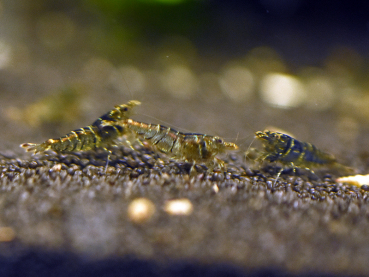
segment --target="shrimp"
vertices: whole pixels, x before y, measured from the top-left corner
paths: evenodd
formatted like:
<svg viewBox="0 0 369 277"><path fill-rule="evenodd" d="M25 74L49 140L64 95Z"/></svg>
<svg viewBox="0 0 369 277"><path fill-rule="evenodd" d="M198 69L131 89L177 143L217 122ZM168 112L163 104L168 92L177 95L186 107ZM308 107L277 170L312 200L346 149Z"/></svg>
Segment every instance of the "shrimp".
<svg viewBox="0 0 369 277"><path fill-rule="evenodd" d="M115 145L118 138L127 133L123 126L118 123L122 120L125 120L129 118L134 107L141 104L139 101L131 100L127 104L117 105L110 111L102 116L90 125L73 131L62 137L54 139L49 139L40 144L30 143L24 143L19 146L26 149L27 152L34 152L34 154L45 151L50 150L57 152L62 152L83 151L90 150L101 147L107 150L108 145Z"/></svg>
<svg viewBox="0 0 369 277"><path fill-rule="evenodd" d="M215 156L228 150L237 150L238 146L235 144L230 142L226 142L221 138L217 136L212 136L204 134L192 133L182 133L171 128L156 124L148 124L127 119L124 123L125 127L133 132L137 137L145 140L162 152L171 154L178 159L184 160L193 164L190 171L191 176L195 173L195 164L204 162L210 172L218 165L222 169L226 168L224 163L225 162Z"/></svg>
<svg viewBox="0 0 369 277"><path fill-rule="evenodd" d="M338 164L335 157L318 149L313 145L309 143L299 141L288 135L282 133L266 130L263 132L259 131L255 133L257 139L261 140L264 146L265 152L257 159L261 161L266 160L270 162L279 162L283 164L290 164L293 168L295 172L295 167L302 167L314 173L309 167L332 166L339 166L349 169L342 165ZM275 181L276 182L283 170L283 167L279 172Z"/></svg>

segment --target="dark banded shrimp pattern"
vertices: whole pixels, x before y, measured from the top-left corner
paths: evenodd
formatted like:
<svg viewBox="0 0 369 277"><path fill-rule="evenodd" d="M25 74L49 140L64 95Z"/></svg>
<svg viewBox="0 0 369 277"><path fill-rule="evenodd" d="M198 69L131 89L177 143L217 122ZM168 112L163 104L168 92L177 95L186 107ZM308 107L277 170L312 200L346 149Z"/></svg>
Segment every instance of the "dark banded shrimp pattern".
<svg viewBox="0 0 369 277"><path fill-rule="evenodd" d="M21 147L26 149L27 152L32 152L36 153L51 150L58 152L67 152L91 150L97 148L105 148L111 145L115 145L118 138L126 134L126 131L121 123L121 121L129 118L132 112L132 110L135 106L140 105L140 101L132 100L127 103L128 104L117 105L110 111L102 116L90 125L73 131L62 137L54 139L49 139L40 144L28 143L20 144Z"/></svg>
<svg viewBox="0 0 369 277"><path fill-rule="evenodd" d="M171 128L156 124L147 124L129 119L124 122L125 128L129 129L136 135L138 139L145 140L162 152L170 154L178 159L193 163L190 173L195 174L195 164L200 163L204 163L211 172L217 166L224 170L225 166L224 161L215 157L215 156L229 150L237 150L238 146L235 144L230 142L226 142L221 138L217 136L212 136L204 134L192 133L182 133Z"/></svg>
<svg viewBox="0 0 369 277"><path fill-rule="evenodd" d="M324 152L315 147L313 144L299 141L288 135L282 133L267 130L263 131L259 131L255 133L257 139L259 139L263 144L265 152L258 157L258 161L279 162L285 165L290 165L294 168L299 167L304 168L312 172L311 167L336 166L351 171L352 169L337 163L336 159L333 155ZM276 182L283 169L280 170L275 181Z"/></svg>

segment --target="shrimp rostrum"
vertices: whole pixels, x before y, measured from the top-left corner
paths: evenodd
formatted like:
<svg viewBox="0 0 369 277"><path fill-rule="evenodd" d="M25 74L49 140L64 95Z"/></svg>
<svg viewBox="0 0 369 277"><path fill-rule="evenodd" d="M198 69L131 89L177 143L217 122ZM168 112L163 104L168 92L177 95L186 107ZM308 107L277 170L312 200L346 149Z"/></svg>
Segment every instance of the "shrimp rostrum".
<svg viewBox="0 0 369 277"><path fill-rule="evenodd" d="M67 152L91 150L97 148L102 148L106 149L107 146L115 145L117 139L126 134L125 128L120 124L121 120L125 120L129 118L132 112L132 110L135 106L140 105L139 101L132 100L125 104L115 106L112 110L102 116L90 125L73 131L62 137L54 139L49 139L40 144L28 143L20 144L21 147L26 149L26 151L35 153L52 150L56 152Z"/></svg>
<svg viewBox="0 0 369 277"><path fill-rule="evenodd" d="M282 133L265 130L262 132L260 131L255 133L257 139L261 140L263 144L265 152L258 158L259 161L278 162L282 163L284 165L291 165L293 168L298 167L304 168L312 172L311 167L336 166L348 169L350 169L338 163L333 155L324 152L318 149L312 144L305 142L298 141L292 137ZM278 173L277 178L279 177L283 169Z"/></svg>
<svg viewBox="0 0 369 277"><path fill-rule="evenodd" d="M228 150L237 150L238 146L235 144L230 142L226 142L221 138L217 136L212 136L204 134L190 133L182 133L171 128L156 124L147 124L129 119L125 121L125 127L133 132L139 140L144 140L155 147L162 152L170 154L176 158L188 162L193 163L190 173L193 174L195 171L195 164L204 163L211 172L217 166L224 170L225 167L224 161L214 156L223 153Z"/></svg>

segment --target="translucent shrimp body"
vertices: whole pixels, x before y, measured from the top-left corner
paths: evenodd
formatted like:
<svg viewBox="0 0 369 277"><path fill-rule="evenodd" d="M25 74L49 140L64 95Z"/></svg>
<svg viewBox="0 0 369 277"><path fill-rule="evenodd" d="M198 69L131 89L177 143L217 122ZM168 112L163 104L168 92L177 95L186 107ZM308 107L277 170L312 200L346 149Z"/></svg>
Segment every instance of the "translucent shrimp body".
<svg viewBox="0 0 369 277"><path fill-rule="evenodd" d="M261 140L264 146L265 153L261 155L260 160L266 160L270 162L278 161L284 164L292 164L297 167L303 167L307 168L328 165L336 163L335 157L318 149L313 145L309 143L299 141L285 134L266 130L263 132L260 131L255 133L257 139Z"/></svg>
<svg viewBox="0 0 369 277"><path fill-rule="evenodd" d="M156 124L147 124L129 119L125 121L125 127L133 132L140 139L148 142L162 152L171 154L178 159L193 163L193 167L191 169L192 172L196 163L203 163L212 171L216 165L223 169L224 167L224 162L214 156L229 150L237 150L238 146L235 144L230 142L226 142L221 138L217 136L212 136L204 134L192 133L182 133L171 128Z"/></svg>
<svg viewBox="0 0 369 277"><path fill-rule="evenodd" d="M338 163L333 155L324 152L315 147L314 145L306 142L302 142L297 140L292 137L282 133L265 130L262 132L260 131L255 133L257 139L259 139L263 144L265 152L261 154L258 160L261 161L267 160L269 162L279 162L285 165L290 165L295 170L296 167L304 168L313 173L312 167L331 167L333 166L341 169L345 171L352 171L352 169ZM278 173L274 183L275 184L283 170L283 167Z"/></svg>
<svg viewBox="0 0 369 277"><path fill-rule="evenodd" d="M62 137L54 139L49 139L40 144L28 143L20 144L21 147L26 149L27 152L32 152L36 153L51 150L59 152L85 151L101 147L106 149L106 146L115 145L116 139L126 134L126 130L120 123L121 121L129 118L132 112L132 110L135 106L140 105L140 101L132 100L127 103L115 107L110 111L102 116L90 125L73 131Z"/></svg>

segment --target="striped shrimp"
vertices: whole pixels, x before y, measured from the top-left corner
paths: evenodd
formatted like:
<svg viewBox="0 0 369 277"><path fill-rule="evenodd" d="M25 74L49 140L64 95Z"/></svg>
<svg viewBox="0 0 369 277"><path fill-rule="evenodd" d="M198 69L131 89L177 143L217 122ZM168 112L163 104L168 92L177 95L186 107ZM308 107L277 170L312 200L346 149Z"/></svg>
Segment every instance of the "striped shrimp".
<svg viewBox="0 0 369 277"><path fill-rule="evenodd" d="M299 141L288 135L282 133L265 130L264 132L259 131L255 133L257 139L261 140L263 144L265 152L257 159L261 161L267 160L269 162L279 162L285 165L289 164L295 169L297 167L305 168L313 173L310 167L332 166L336 166L347 169L351 169L338 163L333 155L324 152L318 149L313 145L309 143ZM275 181L276 182L283 170L283 167L279 172Z"/></svg>
<svg viewBox="0 0 369 277"><path fill-rule="evenodd" d="M133 132L139 139L143 139L147 141L152 145L162 152L171 154L178 159L184 160L193 164L189 173L192 175L196 173L195 168L195 163L205 163L205 164L211 172L217 165L223 170L225 167L224 161L215 157L215 156L228 150L237 150L238 146L236 144L229 142L225 142L221 137L194 133L182 133L171 128L156 124L148 124L127 119L124 123L125 127Z"/></svg>
<svg viewBox="0 0 369 277"><path fill-rule="evenodd" d="M73 131L62 137L54 139L49 139L40 144L28 143L24 143L19 146L26 149L27 152L32 152L36 153L51 150L58 152L63 152L82 151L89 150L101 147L105 149L110 145L115 145L118 138L126 133L125 127L118 123L122 120L125 120L129 118L133 108L138 105L141 105L139 101L132 100L127 103L115 107L110 111L102 116L90 125Z"/></svg>

